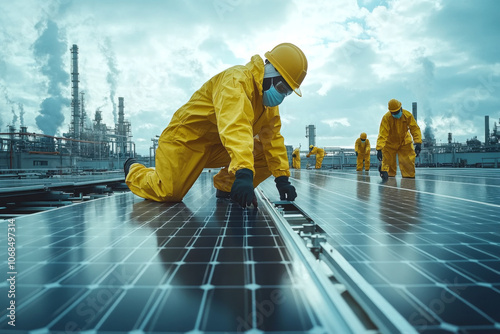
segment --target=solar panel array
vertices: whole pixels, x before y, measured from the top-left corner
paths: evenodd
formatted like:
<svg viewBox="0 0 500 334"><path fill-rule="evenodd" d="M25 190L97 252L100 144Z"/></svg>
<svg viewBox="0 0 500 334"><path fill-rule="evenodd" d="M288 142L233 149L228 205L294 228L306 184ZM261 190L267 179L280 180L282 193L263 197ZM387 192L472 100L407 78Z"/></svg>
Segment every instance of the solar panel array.
<svg viewBox="0 0 500 334"><path fill-rule="evenodd" d="M304 285L303 280L295 270L290 254L273 222L263 210L244 210L226 200L216 200L210 174L203 174L183 203L169 204L146 201L128 193L17 218L16 223L16 242L15 327L9 325L8 310L2 306L0 325L1 333L24 330L35 333L96 331L101 332L204 332L233 333L239 332L326 333L323 319L317 311L320 304L312 303L309 296L315 287ZM5 280L0 285L0 294L7 305L6 297L10 286ZM0 245L7 245L6 233L1 233ZM6 232L7 222L3 221L0 226ZM3 260L3 268L7 267L7 255Z"/></svg>
<svg viewBox="0 0 500 334"><path fill-rule="evenodd" d="M227 201L215 200L210 174L204 173L182 203L164 204L141 200L129 193L22 217L15 218L16 232L15 286L16 328L9 325L7 306L0 311L0 329L2 333L25 331L34 333L95 331L120 333L130 331L141 332L273 332L320 333L328 331L321 302L311 297L313 286L305 285L292 256L276 226L264 210L243 210ZM299 195L295 203L311 217L327 234L327 240L372 287L384 298L418 331L424 333L500 333L500 170L440 169L417 169L417 179L392 178L383 185L376 172L330 171L293 171L292 180ZM0 222L0 244L5 245L3 264L7 276L7 221ZM274 182L269 178L260 187L271 201L279 201ZM0 293L4 306L9 305L9 281L0 282Z"/></svg>
<svg viewBox="0 0 500 334"><path fill-rule="evenodd" d="M293 172L292 181L299 195L295 202L300 207L326 232L328 241L349 263L372 286L417 330L424 333L500 333L500 170L438 169L417 169L416 179L390 178L387 183L382 183L376 172L302 170ZM276 198L277 192L273 183L268 180L261 186L267 196Z"/></svg>

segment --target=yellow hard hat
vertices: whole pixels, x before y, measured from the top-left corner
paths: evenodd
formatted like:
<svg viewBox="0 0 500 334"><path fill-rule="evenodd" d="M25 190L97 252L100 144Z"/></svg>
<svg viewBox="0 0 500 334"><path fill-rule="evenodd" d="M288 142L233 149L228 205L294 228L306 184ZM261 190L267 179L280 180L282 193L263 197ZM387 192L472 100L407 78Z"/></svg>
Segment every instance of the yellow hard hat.
<svg viewBox="0 0 500 334"><path fill-rule="evenodd" d="M293 44L289 43L282 43L273 48L272 50L265 53L265 56L281 75L292 89L294 90L297 95L302 96L302 94L299 87L307 74L307 69L308 65L307 60L302 50Z"/></svg>
<svg viewBox="0 0 500 334"><path fill-rule="evenodd" d="M314 145L310 145L309 147L310 151L313 147L314 149Z"/></svg>
<svg viewBox="0 0 500 334"><path fill-rule="evenodd" d="M360 134L360 139L365 140L366 140L367 136L367 134L363 132L363 133Z"/></svg>
<svg viewBox="0 0 500 334"><path fill-rule="evenodd" d="M402 105L401 102L395 99L391 99L388 103L388 108L391 113L398 112Z"/></svg>

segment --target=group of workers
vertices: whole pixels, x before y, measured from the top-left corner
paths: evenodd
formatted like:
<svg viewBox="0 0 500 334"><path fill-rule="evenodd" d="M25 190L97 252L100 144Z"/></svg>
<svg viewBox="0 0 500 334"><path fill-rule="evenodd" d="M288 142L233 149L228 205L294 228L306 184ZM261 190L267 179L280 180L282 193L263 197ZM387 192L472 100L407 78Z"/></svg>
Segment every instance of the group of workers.
<svg viewBox="0 0 500 334"><path fill-rule="evenodd" d="M223 71L211 78L196 91L187 102L174 113L170 122L159 137L155 160L155 168L146 167L134 158L128 158L124 165L125 181L132 193L144 198L160 202L180 202L205 168L222 168L213 178L217 198L229 198L243 207L252 205L257 206L254 189L272 174L281 200L293 201L297 195L295 187L289 181L290 173L287 152L281 132L281 122L278 105L293 92L302 97L300 86L306 76L308 64L305 54L294 44L282 43L265 53L265 60L255 54L246 65L237 65ZM406 126L410 129L415 143L421 143L420 131L412 115L391 100L389 104L389 111L383 118L377 143L378 158L382 161L381 175L395 176L396 170L396 154L399 154L400 167L403 177L414 177L415 172L409 164L414 163L416 147L414 152ZM360 140L358 158L365 160L365 168L369 168L369 142L365 135ZM316 155L316 168L321 168L325 150L311 145L308 155ZM300 152L294 151L295 158L300 158Z"/></svg>
<svg viewBox="0 0 500 334"><path fill-rule="evenodd" d="M377 158L381 163L379 166L379 171L381 178L385 181L390 177L396 176L397 166L396 157L399 163L399 167L403 178L415 178L415 158L420 155L422 141L420 128L412 114L408 111L402 108L401 102L395 99L391 99L388 103L388 111L383 117L380 125L376 148L377 154ZM364 170L369 172L370 166L370 159L371 147L367 134L363 132L356 140L354 145L356 157L356 171ZM306 157L316 154L316 169L320 169L324 156L324 149L310 145L309 152ZM300 151L297 147L292 154L293 168L300 169Z"/></svg>

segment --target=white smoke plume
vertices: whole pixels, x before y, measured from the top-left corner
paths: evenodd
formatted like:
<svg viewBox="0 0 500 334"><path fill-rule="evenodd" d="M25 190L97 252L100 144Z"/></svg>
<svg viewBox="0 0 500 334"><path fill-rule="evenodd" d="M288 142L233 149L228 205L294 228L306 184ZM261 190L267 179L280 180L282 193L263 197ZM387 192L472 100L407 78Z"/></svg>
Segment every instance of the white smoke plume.
<svg viewBox="0 0 500 334"><path fill-rule="evenodd" d="M20 126L23 127L24 125L24 107L22 103L18 103L19 112L20 122Z"/></svg>
<svg viewBox="0 0 500 334"><path fill-rule="evenodd" d="M101 51L106 60L108 68L108 72L106 78L106 80L109 86L110 91L110 95L109 97L113 106L113 113L114 123L117 124L117 104L115 98L116 94L117 82L118 76L120 72L117 67L116 62L116 58L112 48L111 42L109 38L106 38L103 43L99 45Z"/></svg>
<svg viewBox="0 0 500 334"><path fill-rule="evenodd" d="M39 114L36 118L37 125L44 134L51 135L55 135L57 131L64 121L63 108L68 108L71 101L62 94L62 87L67 87L69 82L69 73L65 71L63 64L63 57L67 55L68 49L66 41L62 36L56 23L50 20L44 22L40 22L35 26L39 29L43 29L39 37L35 42L33 46L33 50L35 58L40 66L40 71L48 78L48 89L47 93L48 97L41 103Z"/></svg>

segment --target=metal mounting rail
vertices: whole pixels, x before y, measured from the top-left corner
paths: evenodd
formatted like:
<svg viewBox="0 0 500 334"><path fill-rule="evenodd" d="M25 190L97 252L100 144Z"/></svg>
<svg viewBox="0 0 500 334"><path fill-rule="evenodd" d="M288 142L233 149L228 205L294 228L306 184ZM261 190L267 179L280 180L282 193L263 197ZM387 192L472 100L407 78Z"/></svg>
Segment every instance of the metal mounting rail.
<svg viewBox="0 0 500 334"><path fill-rule="evenodd" d="M272 203L266 198L260 190L256 190L256 195L258 198L260 207L267 211L273 220L293 261L293 268L299 272L298 276L302 279L304 284L311 287L307 292L309 300L317 312L324 326L327 333L351 333L356 334L369 332L358 318L339 293L332 285L326 275L320 274L325 270L319 267L322 265L317 261L311 252L306 247L302 239L293 231L284 218L276 209Z"/></svg>
<svg viewBox="0 0 500 334"><path fill-rule="evenodd" d="M332 271L337 279L344 284L349 292L371 319L383 333L417 333L417 331L392 306L345 260L343 256L328 243L321 243L320 260L326 263Z"/></svg>
<svg viewBox="0 0 500 334"><path fill-rule="evenodd" d="M286 245L302 268L307 274L323 299L324 308L319 308L325 311L326 315L334 324L334 330L339 331L339 323L343 326L341 333L417 333L414 327L406 320L344 259L342 255L326 242L325 233L304 211L292 202L283 202L271 203L260 190L256 192L264 206L274 220L277 227ZM315 304L318 299L314 299Z"/></svg>

